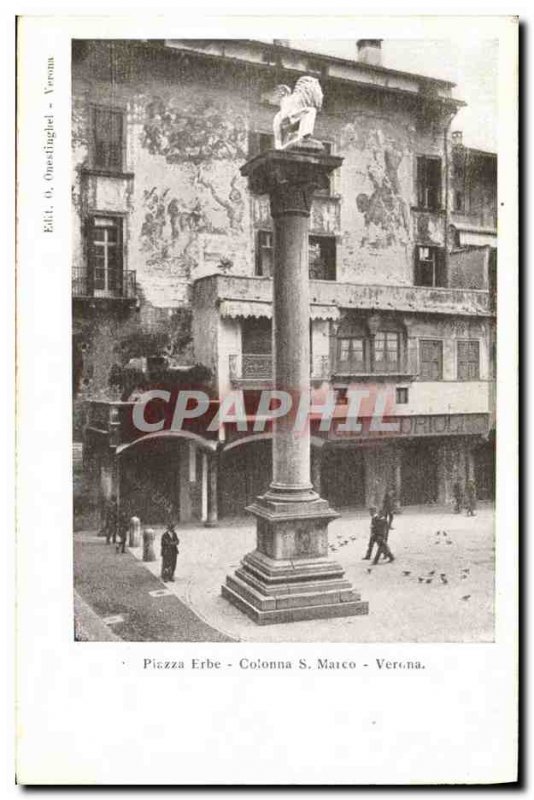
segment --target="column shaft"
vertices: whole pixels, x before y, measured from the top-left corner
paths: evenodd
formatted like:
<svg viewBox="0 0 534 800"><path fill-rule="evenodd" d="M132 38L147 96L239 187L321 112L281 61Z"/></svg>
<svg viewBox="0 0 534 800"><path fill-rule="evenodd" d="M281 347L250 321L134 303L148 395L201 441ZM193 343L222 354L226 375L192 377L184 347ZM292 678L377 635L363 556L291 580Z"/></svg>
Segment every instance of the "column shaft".
<svg viewBox="0 0 534 800"><path fill-rule="evenodd" d="M308 413L296 431L295 423L300 402L309 403L310 391L310 376L308 242L309 220L306 214L287 214L274 218L274 258L275 272L273 294L273 309L274 377L276 387L291 394L293 401L292 413L275 422L273 449L273 474L272 489L280 491L287 490L311 490L310 471L310 439Z"/></svg>

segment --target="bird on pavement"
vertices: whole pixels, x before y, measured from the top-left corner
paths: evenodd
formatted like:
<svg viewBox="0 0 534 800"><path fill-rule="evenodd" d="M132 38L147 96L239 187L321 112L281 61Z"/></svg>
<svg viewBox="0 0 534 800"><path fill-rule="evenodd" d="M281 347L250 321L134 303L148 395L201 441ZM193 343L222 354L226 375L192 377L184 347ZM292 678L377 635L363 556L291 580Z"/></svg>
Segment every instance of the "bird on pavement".
<svg viewBox="0 0 534 800"><path fill-rule="evenodd" d="M461 599L465 601L467 601L471 596L469 593L468 595L462 596Z"/></svg>

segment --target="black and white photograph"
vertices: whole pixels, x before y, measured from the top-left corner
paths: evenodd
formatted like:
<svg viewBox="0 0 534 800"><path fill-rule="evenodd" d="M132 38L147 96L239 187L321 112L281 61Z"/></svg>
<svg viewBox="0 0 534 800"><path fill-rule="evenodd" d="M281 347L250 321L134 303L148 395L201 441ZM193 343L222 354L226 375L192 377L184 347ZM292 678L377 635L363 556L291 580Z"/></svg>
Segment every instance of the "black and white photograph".
<svg viewBox="0 0 534 800"><path fill-rule="evenodd" d="M497 41L414 41L120 40L72 41L72 305L75 635L78 640L175 641L348 641L477 642L494 640L495 389L498 238L496 123Z"/></svg>
<svg viewBox="0 0 534 800"><path fill-rule="evenodd" d="M16 24L16 454L15 581L16 781L19 786L468 786L514 784L518 779L519 508L518 419L518 16L366 16L336 0L329 9L270 6L218 12L199 0L197 9L94 10L87 14L20 15Z"/></svg>

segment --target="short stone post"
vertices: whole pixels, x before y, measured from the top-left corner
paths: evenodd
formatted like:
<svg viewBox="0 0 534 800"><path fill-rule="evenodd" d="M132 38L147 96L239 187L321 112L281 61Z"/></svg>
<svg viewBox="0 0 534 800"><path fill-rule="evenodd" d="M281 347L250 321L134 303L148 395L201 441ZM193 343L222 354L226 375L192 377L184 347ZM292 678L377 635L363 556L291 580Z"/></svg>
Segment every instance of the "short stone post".
<svg viewBox="0 0 534 800"><path fill-rule="evenodd" d="M148 528L143 531L143 561L147 562L151 562L156 560L154 548L155 533L153 529Z"/></svg>
<svg viewBox="0 0 534 800"><path fill-rule="evenodd" d="M129 527L129 548L139 547L141 542L141 526L140 519L134 516L130 518Z"/></svg>

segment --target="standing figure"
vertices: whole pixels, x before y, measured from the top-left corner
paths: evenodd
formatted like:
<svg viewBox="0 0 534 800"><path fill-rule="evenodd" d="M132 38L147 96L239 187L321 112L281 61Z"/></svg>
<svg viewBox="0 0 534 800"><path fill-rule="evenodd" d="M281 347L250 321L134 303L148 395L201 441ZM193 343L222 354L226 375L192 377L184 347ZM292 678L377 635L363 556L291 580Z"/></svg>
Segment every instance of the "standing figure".
<svg viewBox="0 0 534 800"><path fill-rule="evenodd" d="M116 551L124 554L125 550L128 533L128 529L126 525L126 521L123 515L119 515L118 526L118 543L116 546Z"/></svg>
<svg viewBox="0 0 534 800"><path fill-rule="evenodd" d="M388 525L388 532L394 528L392 524L394 516L396 498L394 489L388 488L385 494L382 506L382 513L385 517L387 521Z"/></svg>
<svg viewBox="0 0 534 800"><path fill-rule="evenodd" d="M117 536L118 516L118 507L117 496L113 494L108 502L106 507L104 529L106 536L106 544L109 544L111 540L115 545Z"/></svg>
<svg viewBox="0 0 534 800"><path fill-rule="evenodd" d="M467 516L474 516L476 507L476 486L474 480L469 480L466 485L466 498Z"/></svg>
<svg viewBox="0 0 534 800"><path fill-rule="evenodd" d="M177 557L179 550L179 539L176 533L173 523L170 523L162 536L161 541L162 571L161 575L163 582L174 581L174 574L176 567Z"/></svg>
<svg viewBox="0 0 534 800"><path fill-rule="evenodd" d="M377 518L375 525L375 539L378 546L373 563L375 566L382 555L390 562L394 561L394 557L387 542L389 529L386 517L383 513L380 513Z"/></svg>
<svg viewBox="0 0 534 800"><path fill-rule="evenodd" d="M453 493L455 505L454 510L455 513L459 513L461 512L463 496L462 498L462 490L460 482L457 477L453 485Z"/></svg>
<svg viewBox="0 0 534 800"><path fill-rule="evenodd" d="M375 558L373 564L377 563L381 555L387 557L389 561L393 561L394 557L389 548L387 543L388 523L384 514L378 514L376 507L372 506L370 509L371 518L370 535L367 551L364 560L368 560L371 558L373 547L376 543L377 547Z"/></svg>

